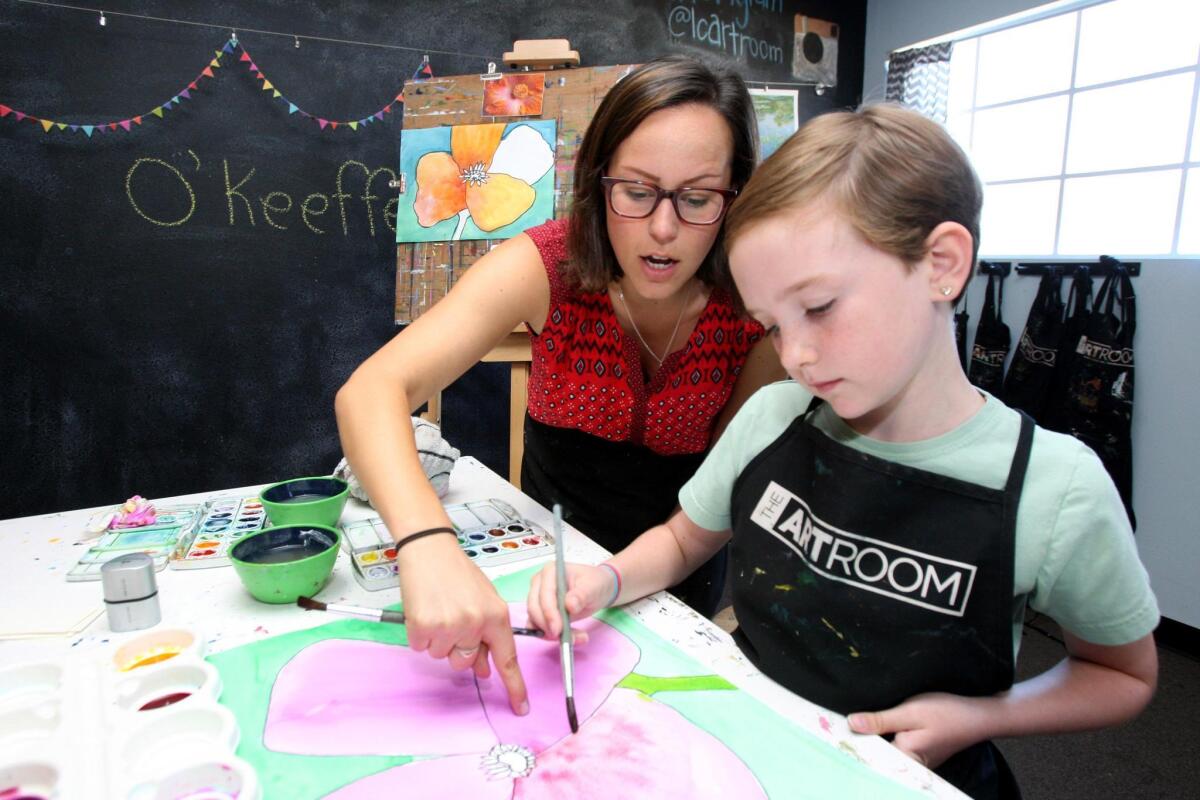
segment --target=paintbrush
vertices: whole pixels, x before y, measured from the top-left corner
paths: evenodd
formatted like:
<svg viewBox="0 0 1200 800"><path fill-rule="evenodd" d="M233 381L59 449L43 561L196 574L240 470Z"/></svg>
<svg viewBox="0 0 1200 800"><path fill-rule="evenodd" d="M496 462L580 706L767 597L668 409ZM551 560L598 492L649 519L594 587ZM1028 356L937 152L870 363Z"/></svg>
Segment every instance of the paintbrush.
<svg viewBox="0 0 1200 800"><path fill-rule="evenodd" d="M404 613L400 612L342 604L327 603L308 597L302 596L297 598L297 605L307 610L316 610L342 614L370 620L404 625L406 621ZM511 632L515 635L542 637L543 633L540 629L524 627L513 627Z"/></svg>

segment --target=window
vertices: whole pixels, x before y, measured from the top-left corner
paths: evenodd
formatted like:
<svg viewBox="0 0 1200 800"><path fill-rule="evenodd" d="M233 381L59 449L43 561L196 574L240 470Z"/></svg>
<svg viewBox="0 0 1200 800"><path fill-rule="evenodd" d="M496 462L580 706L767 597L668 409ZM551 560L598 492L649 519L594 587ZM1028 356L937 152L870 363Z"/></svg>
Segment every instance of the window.
<svg viewBox="0 0 1200 800"><path fill-rule="evenodd" d="M1182 256L1200 254L1200 133L1197 129L1197 85L1200 73L1200 3L1195 0L1108 0L956 41L951 55L946 127L972 158L986 189L980 254L990 257Z"/></svg>

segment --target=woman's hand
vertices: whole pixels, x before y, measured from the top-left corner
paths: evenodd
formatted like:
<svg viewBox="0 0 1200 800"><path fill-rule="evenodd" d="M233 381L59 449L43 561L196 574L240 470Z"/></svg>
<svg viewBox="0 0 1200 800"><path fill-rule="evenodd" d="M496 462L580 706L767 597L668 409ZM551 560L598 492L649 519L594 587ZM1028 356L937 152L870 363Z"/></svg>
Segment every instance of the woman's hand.
<svg viewBox="0 0 1200 800"><path fill-rule="evenodd" d="M519 667L507 605L481 570L469 560L451 536L434 536L412 542L400 551L398 560L409 644L414 651L427 651L432 658L447 658L454 669L472 668L479 678L489 677L489 654L507 691L513 712L521 716L529 712L527 689Z"/></svg>
<svg viewBox="0 0 1200 800"><path fill-rule="evenodd" d="M615 574L608 568L578 564L566 564L567 582L566 604L568 615L573 619L590 616L607 605L614 596ZM532 578L527 603L530 623L545 632L547 638L557 638L561 633L563 624L558 607L555 568L554 563L549 563ZM581 634L576 634L576 642L580 641Z"/></svg>

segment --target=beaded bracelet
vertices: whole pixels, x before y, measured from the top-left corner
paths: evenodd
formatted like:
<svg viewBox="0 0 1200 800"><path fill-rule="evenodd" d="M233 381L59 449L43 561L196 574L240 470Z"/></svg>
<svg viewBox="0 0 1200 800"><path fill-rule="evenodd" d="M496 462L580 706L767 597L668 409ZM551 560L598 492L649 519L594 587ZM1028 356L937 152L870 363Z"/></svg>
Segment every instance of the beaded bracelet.
<svg viewBox="0 0 1200 800"><path fill-rule="evenodd" d="M395 548L397 551L405 545L415 540L431 535L442 533L457 535L456 531L452 528L443 526L428 529L416 532L396 542Z"/></svg>
<svg viewBox="0 0 1200 800"><path fill-rule="evenodd" d="M622 587L622 579L620 573L614 566L609 563L602 563L598 565L602 568L607 568L613 575L615 582L615 586L613 594L605 605L606 608L612 606L620 595Z"/></svg>

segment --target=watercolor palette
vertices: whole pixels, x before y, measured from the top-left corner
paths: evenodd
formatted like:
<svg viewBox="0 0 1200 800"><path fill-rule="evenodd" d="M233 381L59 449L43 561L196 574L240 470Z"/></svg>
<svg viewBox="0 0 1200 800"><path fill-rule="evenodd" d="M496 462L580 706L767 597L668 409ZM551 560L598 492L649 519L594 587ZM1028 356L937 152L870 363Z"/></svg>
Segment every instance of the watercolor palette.
<svg viewBox="0 0 1200 800"><path fill-rule="evenodd" d="M105 531L66 574L67 581L92 581L100 579L103 564L116 557L134 552L143 552L152 558L156 572L162 570L180 539L191 534L199 518L202 506L198 504L159 507L155 523L137 528L113 529Z"/></svg>
<svg viewBox="0 0 1200 800"><path fill-rule="evenodd" d="M178 627L141 634L120 647L71 655L66 662L33 662L0 669L0 796L28 798L120 797L132 800L191 797L257 799L262 796L254 768L234 755L240 735L234 714L217 703L223 685L218 670L203 659L202 638L194 631Z"/></svg>
<svg viewBox="0 0 1200 800"><path fill-rule="evenodd" d="M235 541L245 535L263 529L266 523L266 513L258 496L243 497L218 497L207 500L198 524L186 535L181 537L170 557L171 569L186 569L230 566L229 551Z"/></svg>
<svg viewBox="0 0 1200 800"><path fill-rule="evenodd" d="M456 530L459 545L470 558L481 566L493 566L553 554L553 537L534 523L520 517L513 507L498 498L450 506L445 509ZM396 552L393 539L380 517L344 524L343 547L352 558L354 576L360 585L371 591L394 588L397 584Z"/></svg>

